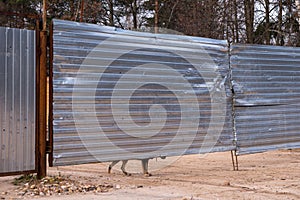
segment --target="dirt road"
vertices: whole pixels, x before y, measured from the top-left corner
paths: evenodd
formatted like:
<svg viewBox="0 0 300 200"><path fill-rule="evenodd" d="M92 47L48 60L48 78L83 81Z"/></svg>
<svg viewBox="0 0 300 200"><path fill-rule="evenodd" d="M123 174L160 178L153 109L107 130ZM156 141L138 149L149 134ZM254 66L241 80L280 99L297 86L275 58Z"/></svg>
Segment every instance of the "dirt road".
<svg viewBox="0 0 300 200"><path fill-rule="evenodd" d="M271 199L275 200L290 199L300 199L300 150L284 150L243 156L239 156L240 171L233 171L230 154L229 152L208 154L202 158L198 155L186 156L180 158L171 165L161 170L152 172L154 176L146 177L139 173L135 173L130 176L125 176L119 171L114 169L112 174L106 174L108 163L93 164L63 167L49 168L49 175L56 175L60 174L66 176L73 180L77 180L86 184L112 184L113 188L107 192L103 193L97 193L89 192L85 194L75 194L46 197L34 197L34 199L59 199L66 200L77 199L84 200L82 199L132 200L136 199L145 200L151 199L158 200L176 199L174 200L218 199ZM11 184L13 177L2 177L0 180L0 199L8 199L12 198L19 199L31 199L31 196L25 196L21 197L17 195L16 187ZM155 160L151 162L160 162Z"/></svg>

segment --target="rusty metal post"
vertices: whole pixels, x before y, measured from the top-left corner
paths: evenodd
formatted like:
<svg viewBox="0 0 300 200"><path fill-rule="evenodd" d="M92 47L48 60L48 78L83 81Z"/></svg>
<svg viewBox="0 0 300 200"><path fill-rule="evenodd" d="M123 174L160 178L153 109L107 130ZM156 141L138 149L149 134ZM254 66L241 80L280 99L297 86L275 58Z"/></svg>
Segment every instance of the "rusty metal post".
<svg viewBox="0 0 300 200"><path fill-rule="evenodd" d="M43 18L43 31L46 31L47 23L47 0L43 0L43 16L42 14Z"/></svg>
<svg viewBox="0 0 300 200"><path fill-rule="evenodd" d="M39 64L38 75L37 79L38 85L37 91L38 97L38 115L37 146L38 144L37 151L37 177L42 178L46 176L47 172L46 152L47 142L47 103L47 0L43 0L43 29L40 33L39 38L39 46L36 48L39 48L39 54L36 56L39 56Z"/></svg>
<svg viewBox="0 0 300 200"><path fill-rule="evenodd" d="M46 176L46 122L47 118L46 114L47 86L47 31L41 31L40 34L40 55L39 77L37 77L39 82L39 88L36 88L39 90L39 94L38 101L39 99L38 117L39 121L38 132L38 159L37 174L38 178L42 178Z"/></svg>

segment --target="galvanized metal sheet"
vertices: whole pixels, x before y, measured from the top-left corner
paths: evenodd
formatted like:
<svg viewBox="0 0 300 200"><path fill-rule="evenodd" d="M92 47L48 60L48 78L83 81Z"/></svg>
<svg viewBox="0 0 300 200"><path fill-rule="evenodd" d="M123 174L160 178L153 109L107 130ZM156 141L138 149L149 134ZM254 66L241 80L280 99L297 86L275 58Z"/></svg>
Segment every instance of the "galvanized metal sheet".
<svg viewBox="0 0 300 200"><path fill-rule="evenodd" d="M253 153L282 148L300 148L300 87L300 48L286 47L280 47L256 45L233 45L231 59L235 109L235 125L237 140L237 146L239 154Z"/></svg>
<svg viewBox="0 0 300 200"><path fill-rule="evenodd" d="M0 154L0 173L6 173L35 170L35 114L36 110L35 91L35 71L36 65L35 61L36 57L35 53L36 49L35 31L23 30L0 27L0 105L0 145L1 149Z"/></svg>
<svg viewBox="0 0 300 200"><path fill-rule="evenodd" d="M172 35L162 35L128 31L95 25L58 20L54 20L53 107L54 165L66 165L95 162L102 162L123 159L137 159L198 153L205 153L215 151L227 151L233 149L231 93L229 75L229 64L227 41Z"/></svg>

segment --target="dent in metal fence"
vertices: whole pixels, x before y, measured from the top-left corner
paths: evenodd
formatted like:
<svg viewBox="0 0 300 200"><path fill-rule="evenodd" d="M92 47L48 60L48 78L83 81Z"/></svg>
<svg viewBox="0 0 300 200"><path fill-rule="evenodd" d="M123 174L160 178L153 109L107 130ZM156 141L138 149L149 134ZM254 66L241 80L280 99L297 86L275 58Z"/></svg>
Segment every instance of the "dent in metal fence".
<svg viewBox="0 0 300 200"><path fill-rule="evenodd" d="M24 171L30 171L35 170L35 119L36 113L35 86L36 49L35 31L24 30L0 27L0 111L0 173L10 173Z"/></svg>
<svg viewBox="0 0 300 200"><path fill-rule="evenodd" d="M233 142L231 111L232 96L230 86L228 48L226 41L173 35L159 35L126 31L113 28L58 20L54 20L53 102L53 115L54 165L66 165L124 159L139 159L164 156L171 156L218 151L226 151L234 149Z"/></svg>
<svg viewBox="0 0 300 200"><path fill-rule="evenodd" d="M234 92L235 118L235 126L237 141L237 149L239 154L253 153L282 148L300 148L300 52L300 48L253 45L236 45L232 46L231 58L233 87Z"/></svg>

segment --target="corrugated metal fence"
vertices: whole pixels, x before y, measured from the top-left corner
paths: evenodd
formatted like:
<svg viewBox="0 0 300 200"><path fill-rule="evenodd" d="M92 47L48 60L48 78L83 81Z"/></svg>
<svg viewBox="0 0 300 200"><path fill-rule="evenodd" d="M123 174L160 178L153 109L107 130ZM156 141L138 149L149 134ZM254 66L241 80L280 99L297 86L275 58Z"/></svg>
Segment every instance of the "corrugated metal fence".
<svg viewBox="0 0 300 200"><path fill-rule="evenodd" d="M233 87L235 95L235 125L237 140L237 149L239 154L252 153L282 148L295 148L300 147L300 48L253 45L233 45L231 58Z"/></svg>
<svg viewBox="0 0 300 200"><path fill-rule="evenodd" d="M0 27L0 111L0 173L8 173L24 171L30 171L35 170L35 120L36 110L35 89L36 49L35 31L15 29Z"/></svg>
<svg viewBox="0 0 300 200"><path fill-rule="evenodd" d="M159 35L126 31L108 27L64 21L54 20L54 58L53 69L54 119L53 123L54 145L54 165L62 165L125 159L136 159L218 151L226 151L234 149L232 129L232 116L229 62L227 41L216 40L183 36Z"/></svg>
<svg viewBox="0 0 300 200"><path fill-rule="evenodd" d="M271 149L300 147L299 123L300 119L300 88L300 49L295 48L253 45L233 45L229 61L229 49L226 41L173 35L160 35L119 30L114 28L59 20L54 20L54 55L53 76L54 100L53 104L54 156L54 165L64 165L124 159L138 159L163 156L170 156L237 149L240 154L266 151Z"/></svg>

